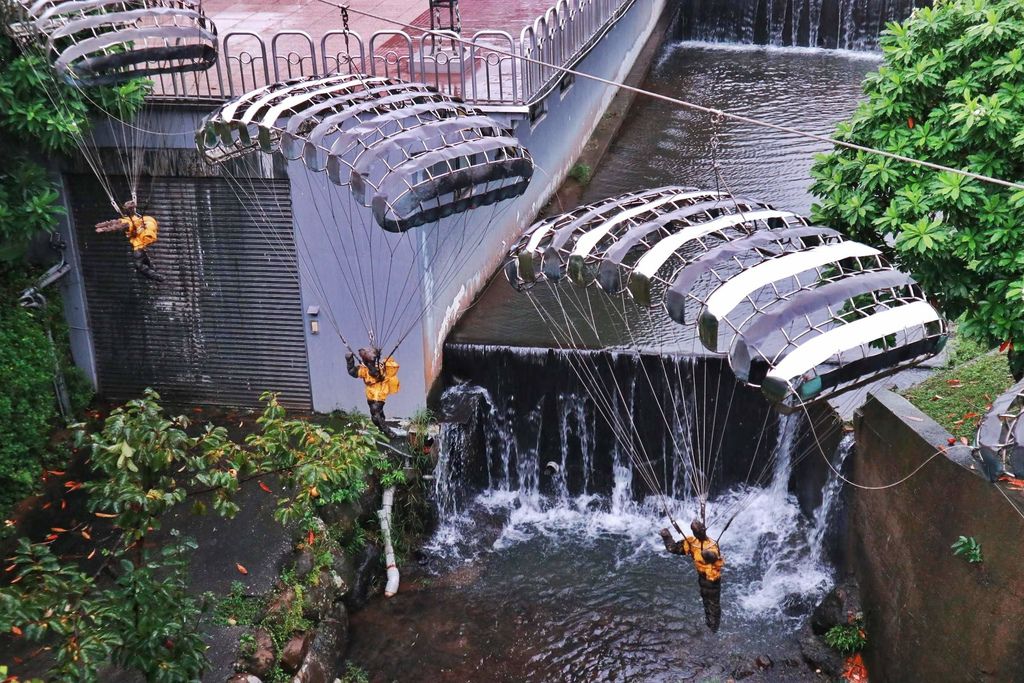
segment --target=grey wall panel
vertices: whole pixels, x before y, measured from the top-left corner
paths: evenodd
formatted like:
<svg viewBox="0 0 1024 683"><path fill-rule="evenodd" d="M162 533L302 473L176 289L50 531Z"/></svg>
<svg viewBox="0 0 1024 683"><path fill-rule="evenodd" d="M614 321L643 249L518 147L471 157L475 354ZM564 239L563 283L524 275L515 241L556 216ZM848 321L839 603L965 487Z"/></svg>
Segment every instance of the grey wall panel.
<svg viewBox="0 0 1024 683"><path fill-rule="evenodd" d="M279 391L284 404L304 410L312 407L303 318L294 245L289 185L286 180L253 179L242 192L223 178L144 177L139 190L140 209L160 221L159 241L148 250L156 268L167 280L154 283L133 272L130 245L121 233L95 234L93 225L113 217L108 201L93 177L71 174L68 181L95 350L98 385L102 395L115 400L137 397L149 385L171 403L254 406L263 390ZM124 190L124 183L112 177L116 189ZM254 205L257 194L263 208Z"/></svg>

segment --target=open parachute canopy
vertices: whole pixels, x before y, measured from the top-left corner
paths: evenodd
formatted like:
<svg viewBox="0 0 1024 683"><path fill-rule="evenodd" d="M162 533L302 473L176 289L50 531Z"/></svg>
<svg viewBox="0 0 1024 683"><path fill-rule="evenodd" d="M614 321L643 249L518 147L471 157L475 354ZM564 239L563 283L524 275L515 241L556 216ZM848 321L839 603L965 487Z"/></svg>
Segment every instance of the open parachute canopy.
<svg viewBox="0 0 1024 683"><path fill-rule="evenodd" d="M856 387L919 362L941 350L947 339L946 324L910 277L890 267L876 248L846 239L830 228L811 225L808 219L752 199L684 187L666 187L614 197L542 220L529 228L510 253L505 272L512 285L523 290L542 282L595 286L612 295L625 291L639 306L650 307L658 296L674 322L696 325L701 344L711 353L724 353L738 380L760 389L784 413Z"/></svg>
<svg viewBox="0 0 1024 683"><path fill-rule="evenodd" d="M976 437L976 445L980 453L986 474L994 481L1001 475L1008 473L1018 478L1024 476L1024 420L1020 419L1024 411L1024 381L1020 381L994 400L980 422Z"/></svg>
<svg viewBox="0 0 1024 683"><path fill-rule="evenodd" d="M422 84L359 74L292 79L260 88L233 99L208 116L197 136L197 148L212 165L259 150L268 154L278 152L291 161L300 159L311 171L325 171L333 183L349 187L363 206L371 207L377 224L395 233L523 194L533 174L533 160L509 129L461 101Z"/></svg>
<svg viewBox="0 0 1024 683"><path fill-rule="evenodd" d="M69 83L84 86L116 84L133 78L206 69L214 65L217 58L217 33L213 22L204 15L199 0L16 0L11 3L15 12L7 28L10 35L24 47L45 50L58 73Z"/></svg>

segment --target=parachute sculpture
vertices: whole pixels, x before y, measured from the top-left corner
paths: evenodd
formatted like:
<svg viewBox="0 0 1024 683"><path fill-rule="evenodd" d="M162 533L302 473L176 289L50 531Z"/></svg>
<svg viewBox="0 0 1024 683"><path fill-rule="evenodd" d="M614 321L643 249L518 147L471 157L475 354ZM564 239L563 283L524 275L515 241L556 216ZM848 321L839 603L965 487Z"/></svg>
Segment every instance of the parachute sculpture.
<svg viewBox="0 0 1024 683"><path fill-rule="evenodd" d="M1024 407L1024 380L1017 383L993 401L991 406L980 422L976 437L976 444L987 474L992 481L1008 471L1018 477L1024 475L1024 420L1020 420Z"/></svg>
<svg viewBox="0 0 1024 683"><path fill-rule="evenodd" d="M26 48L42 43L57 72L72 85L86 86L116 84L133 78L208 69L215 64L218 52L216 27L203 13L199 0L89 0L85 1L17 0L14 4L16 21L8 26L8 32Z"/></svg>
<svg viewBox="0 0 1024 683"><path fill-rule="evenodd" d="M652 306L655 291L663 295L663 304L674 322L696 324L701 343L709 353L725 354L738 379L757 388L784 414L916 364L941 350L946 340L946 325L911 278L888 266L877 249L845 239L832 229L810 225L807 219L753 200L682 187L667 187L615 197L543 220L530 228L511 251L505 272L513 286L523 290L543 280L556 283L564 278L576 285L595 285L609 293L627 292L639 306Z"/></svg>
<svg viewBox="0 0 1024 683"><path fill-rule="evenodd" d="M421 84L358 74L298 78L270 85L236 97L208 116L196 137L198 150L209 163L217 164L258 149L266 153L280 152L288 160L302 160L311 171L325 171L334 185L349 186L361 205L371 207L377 224L394 233L523 194L533 174L533 159L508 129L459 100Z"/></svg>

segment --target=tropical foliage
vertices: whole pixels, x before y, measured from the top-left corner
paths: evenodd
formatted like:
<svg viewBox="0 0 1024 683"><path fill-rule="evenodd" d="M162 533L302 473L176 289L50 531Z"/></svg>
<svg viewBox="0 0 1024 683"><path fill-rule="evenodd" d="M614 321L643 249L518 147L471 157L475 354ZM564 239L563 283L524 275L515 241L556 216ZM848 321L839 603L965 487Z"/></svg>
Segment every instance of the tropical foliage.
<svg viewBox="0 0 1024 683"><path fill-rule="evenodd" d="M199 514L209 510L229 518L239 511L233 497L244 482L255 480L269 493L261 478L275 477L278 518L285 521L307 517L320 494L361 481L378 456L372 430L355 427L338 430L287 417L274 395L265 395L265 409L258 421L259 429L241 444L231 441L224 426L207 425L199 429L182 416L170 416L159 406L157 393L148 390L145 396L111 412L100 431L88 435L80 424L77 441L87 449L95 477L88 482L65 482L65 489L84 489L93 521L68 528L54 527L44 540L20 539L16 554L6 569L11 582L0 590L0 631L36 641L46 641L55 659L49 680L98 681L109 662L137 672L150 682L197 680L205 667L205 646L200 634L200 621L206 605L188 592L188 557L196 544L172 529L160 530L172 508L186 506ZM73 540L77 552L67 557L59 550Z"/></svg>
<svg viewBox="0 0 1024 683"><path fill-rule="evenodd" d="M120 117L129 117L140 109L150 85L145 81L131 81L123 85L92 89L86 92L60 81L41 54L22 54L8 37L0 36L0 142L5 152L5 162L0 168L0 259L18 256L30 237L40 231L53 230L63 210L58 201L58 195L45 169L38 161L47 155L71 153L89 132L91 115L99 111L113 111Z"/></svg>
<svg viewBox="0 0 1024 683"><path fill-rule="evenodd" d="M865 98L850 120L840 125L835 136L842 140L1006 180L1024 182L1024 4L1018 0L937 0L932 7L921 7L903 24L891 24L882 40L884 64L864 81ZM821 201L813 207L814 220L840 228L855 238L880 246L914 275L950 318L962 317L961 332L989 345L1012 339L1024 346L1024 192L863 152L838 148L815 161L813 192Z"/></svg>

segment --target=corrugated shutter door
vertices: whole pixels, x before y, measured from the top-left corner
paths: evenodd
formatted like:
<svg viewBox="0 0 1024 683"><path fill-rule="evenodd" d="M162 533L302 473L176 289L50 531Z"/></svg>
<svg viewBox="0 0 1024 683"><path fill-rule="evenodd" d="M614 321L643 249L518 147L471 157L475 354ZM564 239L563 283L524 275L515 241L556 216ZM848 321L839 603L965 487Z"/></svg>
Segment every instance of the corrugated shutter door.
<svg viewBox="0 0 1024 683"><path fill-rule="evenodd" d="M68 177L92 332L100 392L107 398L118 400L137 397L145 387L154 387L168 403L255 406L262 391L280 391L282 402L293 408L312 408L288 180L252 180L254 192L239 193L223 178L156 177L144 179L140 191L140 210L160 221L159 241L148 249L155 268L167 279L159 284L134 273L129 242L119 233L95 234L94 224L114 217L106 197L93 177L78 175ZM113 178L115 190L125 187Z"/></svg>

